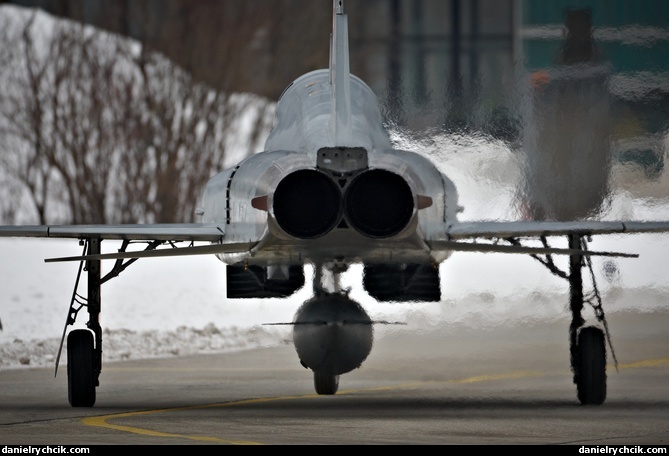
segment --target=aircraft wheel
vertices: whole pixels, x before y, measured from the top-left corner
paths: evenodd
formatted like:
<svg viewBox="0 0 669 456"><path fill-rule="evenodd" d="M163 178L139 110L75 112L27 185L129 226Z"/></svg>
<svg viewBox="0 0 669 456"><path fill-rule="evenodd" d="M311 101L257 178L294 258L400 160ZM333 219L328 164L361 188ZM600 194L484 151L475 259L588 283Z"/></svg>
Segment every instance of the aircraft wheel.
<svg viewBox="0 0 669 456"><path fill-rule="evenodd" d="M606 381L606 351L604 334L600 329L593 327L588 327L581 330L578 336L577 356L575 362L575 382L577 386L577 396L582 405L600 405L605 402L607 388Z"/></svg>
<svg viewBox="0 0 669 456"><path fill-rule="evenodd" d="M95 385L96 386L93 363L94 357L94 342L93 335L90 331L83 329L70 331L67 341L67 356L68 362L67 366L68 380L68 398L69 402L72 407L92 407L96 399Z"/></svg>
<svg viewBox="0 0 669 456"><path fill-rule="evenodd" d="M314 372L314 382L316 393L320 395L332 395L336 393L338 389L339 379L339 375L333 375L325 373Z"/></svg>

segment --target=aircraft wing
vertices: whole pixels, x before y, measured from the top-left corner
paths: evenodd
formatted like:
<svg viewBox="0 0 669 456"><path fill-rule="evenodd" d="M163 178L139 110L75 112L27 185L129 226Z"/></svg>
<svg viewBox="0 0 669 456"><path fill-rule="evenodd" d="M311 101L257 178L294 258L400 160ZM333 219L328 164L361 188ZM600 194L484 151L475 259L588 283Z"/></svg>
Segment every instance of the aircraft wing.
<svg viewBox="0 0 669 456"><path fill-rule="evenodd" d="M50 225L0 226L0 237L28 237L51 238L73 238L77 239L92 238L122 240L151 240L174 241L220 241L224 235L224 231L216 224L186 223L176 223L174 224L133 224L111 225Z"/></svg>
<svg viewBox="0 0 669 456"><path fill-rule="evenodd" d="M573 234L587 236L587 235L608 234L669 232L669 222L665 221L640 222L636 221L570 221L560 222L526 221L499 222L493 221L483 221L481 222L461 222L451 225L447 231L449 238L455 240L480 238L495 239L535 237L568 235Z"/></svg>
<svg viewBox="0 0 669 456"><path fill-rule="evenodd" d="M90 239L156 242L157 244L170 243L172 248L159 249L155 248L135 251L123 251L111 253L51 259L46 262L59 261L73 261L93 259L112 259L156 257L247 252L256 244L252 242L226 242L223 227L217 224L203 223L176 223L171 224L68 225L44 225L0 226L0 237L68 238L77 239ZM209 242L209 245L190 245L186 247L176 247L173 243L182 241L197 242Z"/></svg>
<svg viewBox="0 0 669 456"><path fill-rule="evenodd" d="M576 235L583 236L613 234L638 233L652 233L669 232L669 221L640 222L634 221L568 221L564 222L520 221L501 222L495 221L481 221L479 222L460 222L450 225L447 230L448 240L428 241L429 246L434 250L489 252L530 254L549 254L605 256L632 257L639 256L634 254L615 252L596 252L579 249L549 247L544 239L550 237ZM542 247L520 245L519 239L539 239L544 240ZM491 242L479 243L480 238Z"/></svg>

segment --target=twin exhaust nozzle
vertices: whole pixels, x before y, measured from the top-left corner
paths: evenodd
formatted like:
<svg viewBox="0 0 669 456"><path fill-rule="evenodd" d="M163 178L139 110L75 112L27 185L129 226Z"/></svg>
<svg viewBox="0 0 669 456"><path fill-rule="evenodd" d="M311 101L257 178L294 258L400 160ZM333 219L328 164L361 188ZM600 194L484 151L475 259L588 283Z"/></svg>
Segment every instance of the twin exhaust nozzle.
<svg viewBox="0 0 669 456"><path fill-rule="evenodd" d="M280 181L274 193L272 206L273 214L280 228L293 237L304 239L314 239L326 234L336 227L346 228L351 227L364 236L375 238L388 238L400 233L410 222L414 212L415 205L413 193L407 181L397 174L383 169L368 169L349 179L334 179L329 175L316 169L302 169L288 175Z"/></svg>

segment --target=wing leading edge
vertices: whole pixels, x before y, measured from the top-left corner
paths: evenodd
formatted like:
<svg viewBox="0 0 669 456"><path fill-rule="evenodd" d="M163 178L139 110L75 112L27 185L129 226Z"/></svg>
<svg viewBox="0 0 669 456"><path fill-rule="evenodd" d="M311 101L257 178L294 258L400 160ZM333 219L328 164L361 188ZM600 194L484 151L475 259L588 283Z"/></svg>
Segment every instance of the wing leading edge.
<svg viewBox="0 0 669 456"><path fill-rule="evenodd" d="M214 224L190 223L176 223L174 224L134 224L112 225L36 225L14 226L0 226L0 237L27 237L50 238L72 238L76 239L89 238L94 238L116 240L150 240L173 241L200 241L219 242L223 239L224 231L220 225Z"/></svg>
<svg viewBox="0 0 669 456"><path fill-rule="evenodd" d="M219 224L199 223L176 223L174 224L132 224L110 225L36 225L14 226L0 226L0 237L66 238L75 239L92 239L154 242L171 244L171 248L141 250L99 254L47 259L45 262L140 258L231 253L238 253L250 251L256 243L252 242L226 242L223 229ZM184 241L192 243L186 247L176 247L174 243ZM193 245L194 242L208 242L208 245Z"/></svg>

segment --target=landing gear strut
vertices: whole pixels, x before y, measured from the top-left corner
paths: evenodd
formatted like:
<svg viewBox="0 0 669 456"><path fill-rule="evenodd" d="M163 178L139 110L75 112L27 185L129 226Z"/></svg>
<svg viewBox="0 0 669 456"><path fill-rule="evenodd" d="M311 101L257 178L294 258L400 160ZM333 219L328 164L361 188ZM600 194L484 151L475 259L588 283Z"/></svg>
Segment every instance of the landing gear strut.
<svg viewBox="0 0 669 456"><path fill-rule="evenodd" d="M92 407L96 400L96 388L99 384L99 376L101 372L102 358L102 331L99 320L101 308L101 269L100 260L87 260L85 269L83 260L80 265L61 342L61 349L67 326L74 324L77 314L84 307L88 307L89 319L86 325L88 329L78 329L71 331L67 338L67 364L68 386L68 399L71 407ZM84 246L84 254L91 255L96 255L100 254L101 239L86 239ZM87 273L87 297L83 298L77 292L83 267ZM60 357L59 349L57 364Z"/></svg>
<svg viewBox="0 0 669 456"><path fill-rule="evenodd" d="M594 327L583 327L585 321L581 314L584 302L582 270L585 258L581 255L571 255L570 260L570 273L568 278L570 285L570 308L572 315L572 319L569 330L570 344L570 356L573 380L577 388L577 396L582 405L600 405L605 401L607 388L606 369L606 348L604 332L600 328ZM587 249L583 239L578 235L569 235L569 249ZM601 311L596 317L605 323L600 304L594 308ZM592 278L596 297L600 299L593 274ZM587 258L588 267L592 270L590 259Z"/></svg>
<svg viewBox="0 0 669 456"><path fill-rule="evenodd" d="M66 333L67 327L75 323L78 313L82 308L86 307L89 315L86 325L87 329L76 329L71 331L67 337L67 355L68 399L71 407L92 407L96 400L96 388L99 384L99 378L102 368L102 329L100 324L101 302L101 285L112 278L116 277L126 268L137 259L118 260L110 272L101 278L101 262L98 258L81 261L75 284L56 362L56 375ZM84 247L83 256L97 255L101 253L101 238L88 238L82 241ZM78 291L82 270L87 273L87 293L86 297L81 296ZM160 245L162 241L147 242L146 250L152 250ZM120 252L126 251L130 241L124 241Z"/></svg>
<svg viewBox="0 0 669 456"><path fill-rule="evenodd" d="M326 266L322 265L315 265L313 290L316 297L328 294L326 282L329 282L329 286L333 293L342 293L340 280L342 273L346 271L347 267L345 265L331 264ZM337 393L339 385L339 375L335 375L328 372L314 370L313 373L315 392L320 395L333 395Z"/></svg>
<svg viewBox="0 0 669 456"><path fill-rule="evenodd" d="M555 265L550 255L543 256L531 255L545 266L554 274L569 281L571 321L569 328L570 356L570 363L573 374L573 381L577 388L577 397L582 405L600 405L605 401L607 387L606 372L606 343L611 347L611 356L615 359L609 335L606 321L590 258L587 254L587 243L584 235L576 234L569 234L568 239L570 249L582 251L586 254L576 254L570 256L568 273L561 270ZM604 329L594 326L585 326L586 321L582 316L583 306L587 302L593 307L597 320ZM586 298L583 291L583 269L585 265L589 268L593 288L592 297ZM520 245L518 239L507 239L511 244ZM546 239L542 237L543 244L547 247Z"/></svg>

